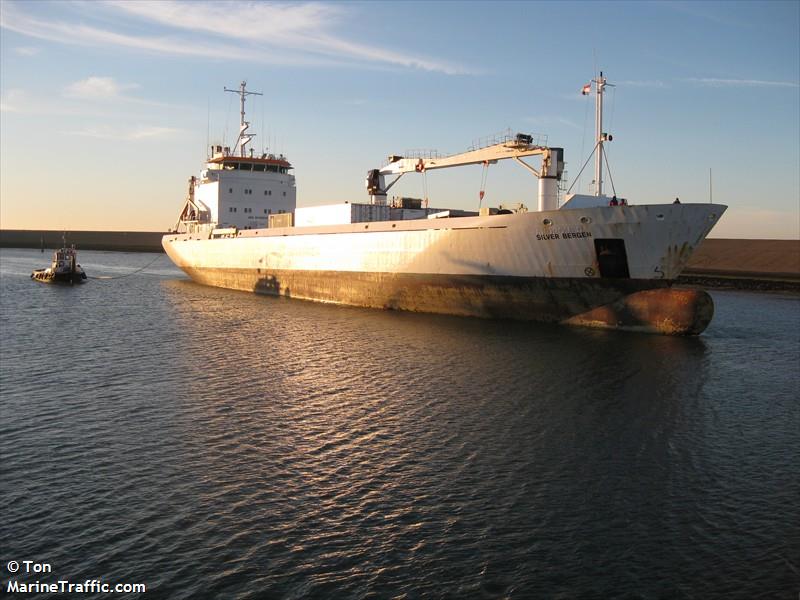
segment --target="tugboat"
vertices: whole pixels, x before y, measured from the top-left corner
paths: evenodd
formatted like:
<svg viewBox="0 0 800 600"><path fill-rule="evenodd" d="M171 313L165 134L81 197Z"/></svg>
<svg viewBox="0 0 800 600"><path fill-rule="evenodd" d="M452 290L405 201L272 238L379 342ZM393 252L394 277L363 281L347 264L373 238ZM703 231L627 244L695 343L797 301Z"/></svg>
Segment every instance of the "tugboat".
<svg viewBox="0 0 800 600"><path fill-rule="evenodd" d="M82 283L87 279L87 275L79 264L77 264L77 255L74 244L68 248L64 240L63 246L54 253L52 265L48 268L44 269L34 270L31 275L31 278L37 281L48 283L67 283L71 285L78 283Z"/></svg>

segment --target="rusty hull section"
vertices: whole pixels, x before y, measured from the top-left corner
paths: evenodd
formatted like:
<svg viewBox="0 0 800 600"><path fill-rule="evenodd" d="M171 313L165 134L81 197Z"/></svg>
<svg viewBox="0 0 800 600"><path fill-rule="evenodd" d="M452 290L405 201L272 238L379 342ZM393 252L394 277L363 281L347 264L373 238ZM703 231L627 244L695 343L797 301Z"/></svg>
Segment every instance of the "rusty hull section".
<svg viewBox="0 0 800 600"><path fill-rule="evenodd" d="M714 310L713 302L709 294L702 290L671 288L644 290L623 297L609 304L598 307L565 320L566 324L605 328L610 328L670 335L698 335L704 331L713 318Z"/></svg>
<svg viewBox="0 0 800 600"><path fill-rule="evenodd" d="M672 289L665 280L608 279L598 278L550 278L473 275L380 273L363 272L243 269L183 268L191 278L202 284L308 300L364 307L466 316L566 323L572 325L619 329L675 335L696 335L703 331L713 317L713 304L706 292Z"/></svg>

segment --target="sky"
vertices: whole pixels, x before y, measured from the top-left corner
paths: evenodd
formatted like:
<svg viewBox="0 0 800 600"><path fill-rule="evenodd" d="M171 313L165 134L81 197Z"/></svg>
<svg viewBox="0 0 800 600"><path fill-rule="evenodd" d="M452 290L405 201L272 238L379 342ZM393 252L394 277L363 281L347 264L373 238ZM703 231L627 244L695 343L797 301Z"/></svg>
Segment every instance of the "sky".
<svg viewBox="0 0 800 600"><path fill-rule="evenodd" d="M545 135L549 145L566 149L567 188L589 194L591 165L577 177L593 146L594 100L579 92L601 69L613 86L605 97L605 130L615 138L607 147L611 173L604 187L634 204L713 201L730 207L710 237L800 239L800 1L723 2L205 2L126 0L0 1L0 228L28 229L163 231L174 225L185 198L188 178L202 169L209 143L233 146L239 118L238 96L222 91L246 80L248 89L265 94L246 101L256 149L286 154L295 169L298 205L368 201L364 181L367 170L382 166L387 156L425 148L447 154L465 151L478 139L507 130ZM406 176L392 190L392 194L430 198L431 206L477 209L483 172L480 165ZM487 170L484 205L521 202L536 207L536 178L509 160Z"/></svg>

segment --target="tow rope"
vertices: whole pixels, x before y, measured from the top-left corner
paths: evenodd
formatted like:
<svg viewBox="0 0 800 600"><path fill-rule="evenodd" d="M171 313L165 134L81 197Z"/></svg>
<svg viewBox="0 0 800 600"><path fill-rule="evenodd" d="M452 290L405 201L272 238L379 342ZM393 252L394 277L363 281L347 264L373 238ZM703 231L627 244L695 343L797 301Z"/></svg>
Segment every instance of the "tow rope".
<svg viewBox="0 0 800 600"><path fill-rule="evenodd" d="M118 279L125 278L140 272L146 269L162 258L163 254L159 254L157 257L146 265L129 273L123 275L117 276L86 276L90 279L101 280L113 280Z"/></svg>

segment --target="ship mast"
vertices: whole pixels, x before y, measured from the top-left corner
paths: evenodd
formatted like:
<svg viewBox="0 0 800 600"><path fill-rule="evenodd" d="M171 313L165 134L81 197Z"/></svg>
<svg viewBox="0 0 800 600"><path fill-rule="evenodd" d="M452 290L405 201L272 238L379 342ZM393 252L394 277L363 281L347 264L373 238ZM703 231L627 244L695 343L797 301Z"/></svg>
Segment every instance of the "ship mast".
<svg viewBox="0 0 800 600"><path fill-rule="evenodd" d="M595 121L596 127L595 179L595 196L603 196L603 161L608 159L604 155L604 143L613 139L612 135L603 132L603 96L606 86L614 86L608 83L601 70L598 79L591 80L595 83L596 99L596 117Z"/></svg>
<svg viewBox="0 0 800 600"><path fill-rule="evenodd" d="M236 93L240 95L240 129L236 144L234 147L234 155L238 146L240 150L240 156L246 157L246 146L255 135L246 133L250 123L245 120L245 100L247 95L263 95L262 93L246 91L246 81L242 81L238 90L225 88L224 86L224 91Z"/></svg>

